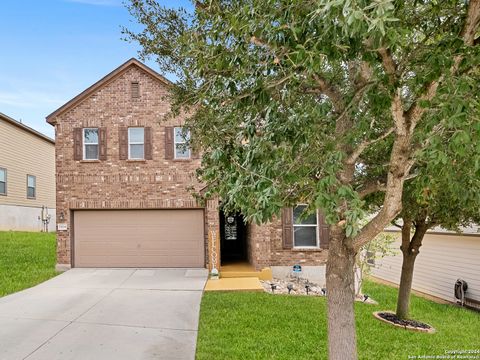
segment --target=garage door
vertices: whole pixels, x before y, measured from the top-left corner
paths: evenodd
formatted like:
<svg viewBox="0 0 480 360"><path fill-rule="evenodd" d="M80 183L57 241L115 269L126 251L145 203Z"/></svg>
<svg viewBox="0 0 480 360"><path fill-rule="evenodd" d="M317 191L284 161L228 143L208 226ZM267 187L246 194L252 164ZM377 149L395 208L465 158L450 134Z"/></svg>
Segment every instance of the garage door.
<svg viewBox="0 0 480 360"><path fill-rule="evenodd" d="M74 267L204 267L205 262L204 251L204 218L202 210L150 210L86 211L74 211Z"/></svg>

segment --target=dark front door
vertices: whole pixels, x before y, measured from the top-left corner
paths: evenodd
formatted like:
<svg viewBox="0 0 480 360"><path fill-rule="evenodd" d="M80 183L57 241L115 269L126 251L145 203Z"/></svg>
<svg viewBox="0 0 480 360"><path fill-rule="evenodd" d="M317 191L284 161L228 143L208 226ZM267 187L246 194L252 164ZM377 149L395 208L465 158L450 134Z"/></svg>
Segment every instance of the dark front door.
<svg viewBox="0 0 480 360"><path fill-rule="evenodd" d="M221 244L221 261L222 263L234 261L242 261L247 259L246 252L246 226L242 215L238 213L227 214L221 211L220 216Z"/></svg>

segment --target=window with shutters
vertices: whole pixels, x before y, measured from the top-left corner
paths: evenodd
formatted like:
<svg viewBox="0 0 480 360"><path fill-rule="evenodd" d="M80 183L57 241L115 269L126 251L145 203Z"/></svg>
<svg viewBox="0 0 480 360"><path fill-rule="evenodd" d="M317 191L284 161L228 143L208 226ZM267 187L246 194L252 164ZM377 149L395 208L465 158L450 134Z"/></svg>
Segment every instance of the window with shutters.
<svg viewBox="0 0 480 360"><path fill-rule="evenodd" d="M31 199L35 199L36 197L36 177L32 175L27 175L27 198Z"/></svg>
<svg viewBox="0 0 480 360"><path fill-rule="evenodd" d="M189 143L190 143L190 131L181 127L174 127L174 159L191 159L191 151Z"/></svg>
<svg viewBox="0 0 480 360"><path fill-rule="evenodd" d="M145 132L143 127L129 127L128 130L128 158L134 160L141 160L145 159Z"/></svg>
<svg viewBox="0 0 480 360"><path fill-rule="evenodd" d="M298 205L293 208L293 247L300 248L319 248L318 219L317 213L311 214L307 216L304 215L304 212L308 205Z"/></svg>
<svg viewBox="0 0 480 360"><path fill-rule="evenodd" d="M7 170L4 168L0 168L0 195L6 195L7 193Z"/></svg>
<svg viewBox="0 0 480 360"><path fill-rule="evenodd" d="M99 128L83 128L83 160L99 160Z"/></svg>

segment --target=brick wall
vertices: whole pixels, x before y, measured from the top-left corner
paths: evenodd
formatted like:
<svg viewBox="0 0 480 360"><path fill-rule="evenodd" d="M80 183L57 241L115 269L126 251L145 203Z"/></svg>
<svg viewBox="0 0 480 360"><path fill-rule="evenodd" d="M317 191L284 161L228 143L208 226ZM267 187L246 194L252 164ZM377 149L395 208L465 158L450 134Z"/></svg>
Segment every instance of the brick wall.
<svg viewBox="0 0 480 360"><path fill-rule="evenodd" d="M131 65L80 103L50 120L56 124L56 151L57 223L67 223L68 231L57 231L57 249L58 263L67 265L71 264L72 214L75 209L151 209L174 208L200 208L188 188L198 190L203 186L196 181L194 172L201 160L165 160L165 126L182 125L182 118L164 120L164 116L169 110L166 85L135 65ZM281 265L291 266L296 263L307 265L320 265L325 263L327 250L286 250L282 248L282 232L281 221L275 220L268 224L260 226L249 224L247 232L249 261L258 269L268 266ZM119 136L118 131L120 126L148 126L152 128L152 160L139 161L119 160ZM85 127L107 127L107 161L74 161L74 148L73 129ZM208 231L215 231L218 239L219 231L218 200L207 201L205 209L205 226L206 266L212 259L211 249L212 245L208 243ZM138 82L140 86L140 98L131 98L131 82ZM217 248L217 256L221 252Z"/></svg>
<svg viewBox="0 0 480 360"><path fill-rule="evenodd" d="M188 188L199 190L202 186L196 180L194 172L199 165L200 160L165 160L165 126L182 125L182 118L163 120L164 115L169 111L166 85L150 75L137 66L131 65L110 82L100 88L79 104L51 120L56 123L56 149L57 223L68 223L68 230L57 232L57 252L59 264L71 264L71 218L73 209L150 209L173 208L200 208ZM119 126L150 126L152 130L152 160L139 161L119 160ZM74 161L74 148L73 129L85 127L107 127L107 161ZM216 202L209 202L206 207L205 228L218 227L218 211ZM140 98L131 98L131 82L140 82ZM65 219L60 219L62 212Z"/></svg>
<svg viewBox="0 0 480 360"><path fill-rule="evenodd" d="M299 264L307 266L324 265L327 259L328 250L320 249L284 249L282 243L282 224L280 219L273 219L273 221L267 224L259 226L254 224L249 224L248 228L249 258L250 262L254 265L257 270L267 266L292 266L295 264Z"/></svg>

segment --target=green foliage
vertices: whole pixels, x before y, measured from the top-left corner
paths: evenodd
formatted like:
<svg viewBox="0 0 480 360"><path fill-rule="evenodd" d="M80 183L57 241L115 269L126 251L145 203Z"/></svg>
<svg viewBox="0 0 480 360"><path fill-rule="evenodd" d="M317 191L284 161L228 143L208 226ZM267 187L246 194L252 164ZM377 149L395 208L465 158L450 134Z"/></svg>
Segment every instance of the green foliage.
<svg viewBox="0 0 480 360"><path fill-rule="evenodd" d="M385 258L383 257L396 255L397 251L392 248L392 246L396 238L394 233L382 232L371 241L362 247L360 251L357 255L355 264L356 268L356 280L357 284L356 291L356 295L362 294L362 287L365 277L371 273L372 266L371 262L375 263L375 260Z"/></svg>
<svg viewBox="0 0 480 360"><path fill-rule="evenodd" d="M406 184L403 197L404 208L401 217L414 220L422 217L426 217L427 222L452 230L458 230L459 226L467 226L474 222L480 223L480 104L477 96L480 89L480 83L474 78L469 76L461 79L454 84L448 82L431 105L432 110L427 118L426 125L435 129L429 129L430 138L421 140L428 145L417 153L417 164L414 169L415 178Z"/></svg>
<svg viewBox="0 0 480 360"><path fill-rule="evenodd" d="M56 258L55 248L56 244L54 233L13 232L0 232L0 297L33 286L50 278L57 274L55 270Z"/></svg>
<svg viewBox="0 0 480 360"><path fill-rule="evenodd" d="M284 207L300 202L309 204L309 211L320 208L331 225L343 219L347 237L356 236L365 213L379 208L384 198L379 192L362 200L358 193L372 182L385 182L390 168L393 134L372 142L394 126L391 109L392 97L400 90L405 111L417 101L428 110L415 130L412 148L419 149L415 156L423 170L417 181L430 181L431 177L449 171L450 184L455 187L459 168L452 165L451 156L467 154L477 145L471 168L479 169L477 133L472 136L471 129L478 121L478 67L480 56L479 46L465 47L460 37L468 3L456 1L414 1L319 0L313 1L254 0L239 1L229 0L196 1L194 12L162 7L153 0L134 0L128 8L144 29L138 33L123 29L127 39L141 44L143 57L154 56L162 71L173 73L178 80L172 96L173 116L182 110L191 114L186 124L191 128L193 143L203 149L203 163L198 175L209 186L205 196L219 195L226 210L239 209L249 221L262 222L269 220ZM345 160L361 143L371 140L356 162L353 179L344 181L341 175L346 169ZM383 65L378 48L387 49L397 65L393 81ZM429 83L441 79L437 96L430 100L420 100ZM454 75L450 70L456 55L463 59ZM437 126L450 131L448 144L441 141L445 133L437 131ZM347 126L337 127L345 119Z"/></svg>

